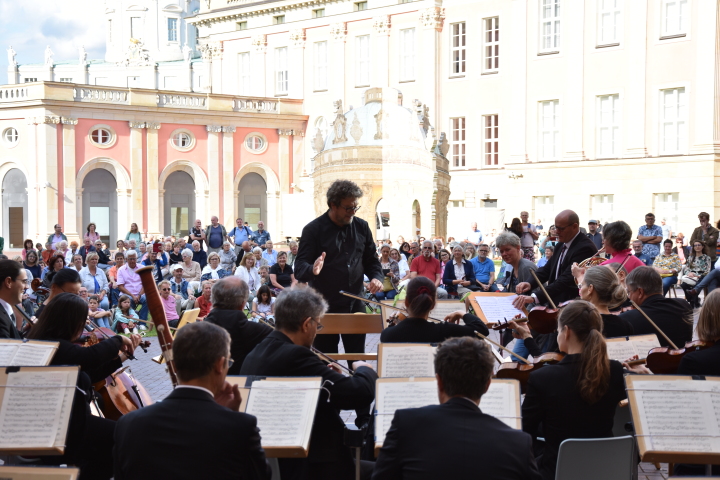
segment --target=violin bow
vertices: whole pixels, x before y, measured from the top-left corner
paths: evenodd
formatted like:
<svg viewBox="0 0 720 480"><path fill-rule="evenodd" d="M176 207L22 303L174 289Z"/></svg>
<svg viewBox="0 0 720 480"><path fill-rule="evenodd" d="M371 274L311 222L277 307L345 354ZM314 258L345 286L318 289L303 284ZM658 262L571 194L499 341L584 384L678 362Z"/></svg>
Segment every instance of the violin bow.
<svg viewBox="0 0 720 480"><path fill-rule="evenodd" d="M678 347L670 339L658 326L634 301L630 300L635 309L639 311L652 326L661 334L674 350L678 350Z"/></svg>
<svg viewBox="0 0 720 480"><path fill-rule="evenodd" d="M552 299L549 295L545 289L543 285L539 280L534 270L530 269L530 272L538 284L544 294L550 303L552 308L552 309L557 310L557 308Z"/></svg>
<svg viewBox="0 0 720 480"><path fill-rule="evenodd" d="M483 339L505 351L521 360L527 364L531 363L525 358L498 343L495 342L484 335L476 331L473 331L476 335ZM402 311L407 313L406 309L365 299L361 297L351 294L341 290L339 293L346 296L364 301L393 309ZM428 321L429 320L436 323L447 323L443 320L440 320L432 317L428 317Z"/></svg>

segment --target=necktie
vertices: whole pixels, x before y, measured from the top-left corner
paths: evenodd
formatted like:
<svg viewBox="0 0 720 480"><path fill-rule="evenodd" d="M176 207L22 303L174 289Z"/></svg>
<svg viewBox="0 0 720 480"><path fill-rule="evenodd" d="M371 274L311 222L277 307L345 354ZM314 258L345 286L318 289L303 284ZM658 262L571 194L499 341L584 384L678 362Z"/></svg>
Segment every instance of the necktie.
<svg viewBox="0 0 720 480"><path fill-rule="evenodd" d="M568 249L567 245L565 244L560 255L557 266L555 278L556 279L559 277L561 269L561 265L564 260L565 255Z"/></svg>
<svg viewBox="0 0 720 480"><path fill-rule="evenodd" d="M10 317L13 324L14 325L16 325L16 318L13 312L12 314L11 312Z"/></svg>

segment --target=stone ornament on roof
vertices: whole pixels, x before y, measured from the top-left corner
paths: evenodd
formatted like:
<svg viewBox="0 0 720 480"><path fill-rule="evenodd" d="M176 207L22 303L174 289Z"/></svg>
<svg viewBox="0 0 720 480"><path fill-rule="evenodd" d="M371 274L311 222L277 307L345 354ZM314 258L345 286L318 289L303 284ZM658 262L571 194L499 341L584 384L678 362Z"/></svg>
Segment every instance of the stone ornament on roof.
<svg viewBox="0 0 720 480"><path fill-rule="evenodd" d="M45 58L44 62L46 66L52 66L53 64L53 56L54 54L49 45L48 45L45 50L44 55L45 55L44 59Z"/></svg>
<svg viewBox="0 0 720 480"><path fill-rule="evenodd" d="M356 145L359 144L361 138L363 133L363 128L362 130L361 124L357 117L357 113L355 113L351 128L350 133L354 140Z"/></svg>
<svg viewBox="0 0 720 480"><path fill-rule="evenodd" d="M323 151L325 142L323 138L322 133L320 128L318 128L317 127L315 136L313 138L312 143L312 147L316 154L317 154Z"/></svg>
<svg viewBox="0 0 720 480"><path fill-rule="evenodd" d="M333 139L333 143L339 143L347 141L347 137L345 132L346 128L346 119L343 112L342 104L342 100L336 100L334 103L336 117L332 125L335 134L335 138Z"/></svg>
<svg viewBox="0 0 720 480"><path fill-rule="evenodd" d="M119 66L149 66L153 65L148 50L144 48L144 44L141 40L130 38L130 45L129 45L122 60L115 64Z"/></svg>
<svg viewBox="0 0 720 480"><path fill-rule="evenodd" d="M79 64L83 66L87 64L87 52L83 44L79 49Z"/></svg>
<svg viewBox="0 0 720 480"><path fill-rule="evenodd" d="M10 67L15 67L18 65L16 59L17 52L14 50L11 44L7 50L8 59L8 63Z"/></svg>

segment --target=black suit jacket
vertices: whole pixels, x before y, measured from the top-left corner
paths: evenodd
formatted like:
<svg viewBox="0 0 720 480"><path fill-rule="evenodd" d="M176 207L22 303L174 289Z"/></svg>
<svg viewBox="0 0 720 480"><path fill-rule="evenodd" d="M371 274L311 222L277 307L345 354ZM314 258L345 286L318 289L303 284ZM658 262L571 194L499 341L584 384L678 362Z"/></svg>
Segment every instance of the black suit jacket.
<svg viewBox="0 0 720 480"><path fill-rule="evenodd" d="M541 478L533 455L531 438L528 434L513 429L494 417L484 414L472 401L455 396L443 404L416 408L397 410L378 456L372 478L374 480L426 480L449 479L456 480L485 478L496 480L537 480Z"/></svg>
<svg viewBox="0 0 720 480"><path fill-rule="evenodd" d="M576 298L578 294L578 289L575 283L571 270L573 263L578 263L598 253L594 243L585 235L578 233L565 255L560 268L560 275L556 278L555 274L559 260L565 244L559 242L555 247L555 252L547 264L536 271L537 278L543 283L548 283L545 289L556 305L562 302ZM548 304L547 298L533 278L530 283L540 304Z"/></svg>
<svg viewBox="0 0 720 480"><path fill-rule="evenodd" d="M16 339L20 339L22 338L20 334L17 329L16 325L7 313L4 307L0 305L0 338Z"/></svg>
<svg viewBox="0 0 720 480"><path fill-rule="evenodd" d="M647 297L640 307L672 341L679 348L683 348L685 343L692 340L692 309L684 299L675 299L665 298L660 294ZM621 319L626 320L633 326L634 335L657 334L661 346L669 346L669 344L645 318L638 310L630 310L619 315Z"/></svg>
<svg viewBox="0 0 720 480"><path fill-rule="evenodd" d="M201 390L189 388L176 388L165 400L124 415L117 423L115 431L114 460L115 480L154 480L162 478L185 479L270 479L271 475L261 444L255 416L231 410L216 403L211 395Z"/></svg>
<svg viewBox="0 0 720 480"><path fill-rule="evenodd" d="M248 321L243 312L236 310L226 310L212 309L206 318L205 321L215 324L224 328L230 333L231 339L231 356L234 362L228 371L228 375L238 375L243 362L248 354L268 335L274 330L270 327L263 324Z"/></svg>
<svg viewBox="0 0 720 480"><path fill-rule="evenodd" d="M294 344L285 334L276 330L266 337L246 358L240 370L240 375L279 376L321 376L325 382L324 387L320 394L310 440L308 462L341 462L349 466L352 477L353 463L350 449L344 446L344 423L339 414L340 410L353 410L367 408L374 399L376 372L368 367L362 367L356 370L354 376L347 377L332 370L324 363L308 348Z"/></svg>
<svg viewBox="0 0 720 480"><path fill-rule="evenodd" d="M720 342L716 342L713 346L705 349L688 353L682 358L678 370L678 375L692 375L715 376L720 376Z"/></svg>
<svg viewBox="0 0 720 480"><path fill-rule="evenodd" d="M466 325L460 325L448 323L437 323L420 318L414 318L410 317L403 320L396 325L383 330L380 339L381 343L438 343L442 342L448 338L468 336L476 337L475 330L484 335L488 335L488 327L477 317L471 314L467 314L462 318Z"/></svg>
<svg viewBox="0 0 720 480"><path fill-rule="evenodd" d="M612 437L614 415L617 404L626 397L622 365L616 361L610 361L610 380L608 390L599 401L591 405L581 398L577 386L580 364L580 354L568 355L556 365L548 365L530 374L526 396L522 406L523 429L534 437L541 436L545 438L544 452L538 463L544 479L551 480L555 477L558 450L561 442L569 438L599 438ZM538 430L542 423L542 434Z"/></svg>

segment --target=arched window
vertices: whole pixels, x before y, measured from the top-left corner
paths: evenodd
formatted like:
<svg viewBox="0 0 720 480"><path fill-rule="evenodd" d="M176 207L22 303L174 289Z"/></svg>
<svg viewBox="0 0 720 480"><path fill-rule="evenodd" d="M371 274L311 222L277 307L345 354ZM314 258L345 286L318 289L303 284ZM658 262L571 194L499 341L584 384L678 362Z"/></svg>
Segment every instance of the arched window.
<svg viewBox="0 0 720 480"><path fill-rule="evenodd" d="M13 127L11 127L4 130L2 136L4 143L9 147L15 146L19 139L19 135L17 129Z"/></svg>

